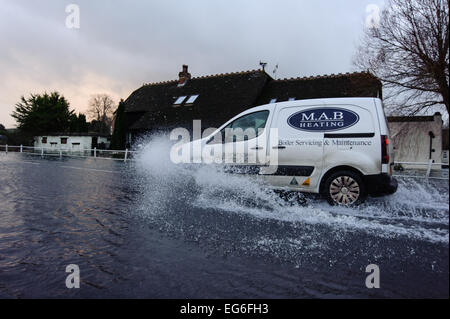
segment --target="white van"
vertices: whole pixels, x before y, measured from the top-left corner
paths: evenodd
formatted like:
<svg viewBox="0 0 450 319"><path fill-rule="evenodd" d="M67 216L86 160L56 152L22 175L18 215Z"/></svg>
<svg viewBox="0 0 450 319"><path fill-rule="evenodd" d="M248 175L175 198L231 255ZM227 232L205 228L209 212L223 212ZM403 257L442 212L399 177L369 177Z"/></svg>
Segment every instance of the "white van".
<svg viewBox="0 0 450 319"><path fill-rule="evenodd" d="M331 205L355 205L364 201L367 195L376 196L391 194L397 190L397 181L392 176L393 159L391 154L393 149L381 100L376 98L327 98L273 103L248 109L231 119L210 135L202 139L185 144L192 147L194 143L202 148L201 155L208 154L222 157L216 163L223 159L225 151L221 154L216 149L230 149L234 160L241 158L247 160L251 151L265 155L264 160L256 164L247 161L231 164L231 171L255 176L269 187L277 189L323 194ZM276 151L276 162L273 155L268 153Z"/></svg>

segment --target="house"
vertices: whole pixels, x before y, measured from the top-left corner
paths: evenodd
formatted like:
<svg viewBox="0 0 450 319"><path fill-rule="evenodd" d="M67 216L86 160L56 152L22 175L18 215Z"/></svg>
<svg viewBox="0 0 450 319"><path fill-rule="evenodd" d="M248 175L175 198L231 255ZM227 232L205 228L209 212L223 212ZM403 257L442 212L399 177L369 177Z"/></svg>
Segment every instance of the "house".
<svg viewBox="0 0 450 319"><path fill-rule="evenodd" d="M430 159L437 163L441 163L442 161L443 141L442 117L440 113L436 113L431 116L392 116L388 117L388 123L394 146L394 157L396 162L420 162L424 163L429 161ZM425 170L426 166L408 165L401 165L405 167ZM439 168L437 165L432 168ZM448 148L448 140L447 145Z"/></svg>
<svg viewBox="0 0 450 319"><path fill-rule="evenodd" d="M369 73L364 72L289 79L275 80L262 70L256 70L196 77L192 77L188 70L188 66L184 64L177 80L155 83L145 84L130 95L125 102L125 127L127 144L132 143L139 134L182 127L192 130L193 120L202 120L202 130L211 127L218 127L237 114L251 107L277 101L287 101L291 99L303 99L337 97L382 97L382 84L376 77Z"/></svg>
<svg viewBox="0 0 450 319"><path fill-rule="evenodd" d="M50 133L52 134L36 136L34 138L34 147L39 148L43 148L48 149L73 151L78 152L89 150L96 148L101 149L108 149L112 138L108 135L104 135L96 133Z"/></svg>

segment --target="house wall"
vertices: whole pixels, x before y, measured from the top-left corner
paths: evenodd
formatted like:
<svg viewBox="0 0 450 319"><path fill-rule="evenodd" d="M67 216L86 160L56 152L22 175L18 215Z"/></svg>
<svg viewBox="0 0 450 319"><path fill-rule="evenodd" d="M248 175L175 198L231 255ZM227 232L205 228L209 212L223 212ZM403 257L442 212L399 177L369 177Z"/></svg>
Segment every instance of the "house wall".
<svg viewBox="0 0 450 319"><path fill-rule="evenodd" d="M66 136L62 135L58 136L53 136L45 135L43 136L38 136L34 137L34 146L39 148L42 147L46 149L64 150L79 151L88 149L92 149L92 140L93 136ZM110 144L107 137L102 137L98 136L98 144L105 143L107 149ZM61 144L61 138L67 138L67 144ZM43 137L47 137L47 143L42 143Z"/></svg>
<svg viewBox="0 0 450 319"><path fill-rule="evenodd" d="M432 139L432 147L435 151L431 153L431 159L438 163L442 161L442 121L440 113L433 116L433 121L421 121L393 122L389 122L390 134L394 144L394 158L396 162L428 162L430 158L430 140L429 131L433 132L435 138ZM402 165L404 168L426 169L426 166ZM433 169L439 169L439 166L433 166Z"/></svg>

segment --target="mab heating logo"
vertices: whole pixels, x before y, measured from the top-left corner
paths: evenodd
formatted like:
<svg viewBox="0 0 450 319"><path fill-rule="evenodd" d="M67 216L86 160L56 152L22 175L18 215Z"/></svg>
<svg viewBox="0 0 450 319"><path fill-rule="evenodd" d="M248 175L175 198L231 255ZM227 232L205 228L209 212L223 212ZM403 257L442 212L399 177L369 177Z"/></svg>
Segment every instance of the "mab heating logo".
<svg viewBox="0 0 450 319"><path fill-rule="evenodd" d="M340 130L353 126L359 121L359 116L355 112L340 108L316 108L298 112L289 117L287 121L290 126L296 129L306 131L320 132Z"/></svg>

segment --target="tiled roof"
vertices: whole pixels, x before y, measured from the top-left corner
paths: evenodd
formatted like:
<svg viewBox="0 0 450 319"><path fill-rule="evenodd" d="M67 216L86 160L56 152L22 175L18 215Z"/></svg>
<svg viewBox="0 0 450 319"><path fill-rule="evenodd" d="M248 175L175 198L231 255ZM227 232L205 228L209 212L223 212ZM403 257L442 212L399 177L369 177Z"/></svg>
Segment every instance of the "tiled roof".
<svg viewBox="0 0 450 319"><path fill-rule="evenodd" d="M263 93L258 100L258 104L264 104L268 103L275 98L278 102L282 101L286 101L290 98L295 98L295 100L321 98L346 97L381 97L381 89L382 85L378 78L369 73L363 72L355 72L357 73L336 74L275 80L268 83Z"/></svg>
<svg viewBox="0 0 450 319"><path fill-rule="evenodd" d="M94 136L101 137L108 137L112 136L110 134L106 134L93 132L48 132L44 133L38 133L40 134L35 136L60 136L64 137L67 136L86 137L96 137Z"/></svg>
<svg viewBox="0 0 450 319"><path fill-rule="evenodd" d="M236 75L244 75L246 74L259 72L262 73L262 71L260 70L247 70L249 71L232 72L228 73L224 73L208 75L202 76L194 77L193 76L191 80L200 79L215 78L220 77L224 77ZM144 83L143 86L161 85L178 83L178 80L168 80L170 81L165 81L149 83Z"/></svg>

